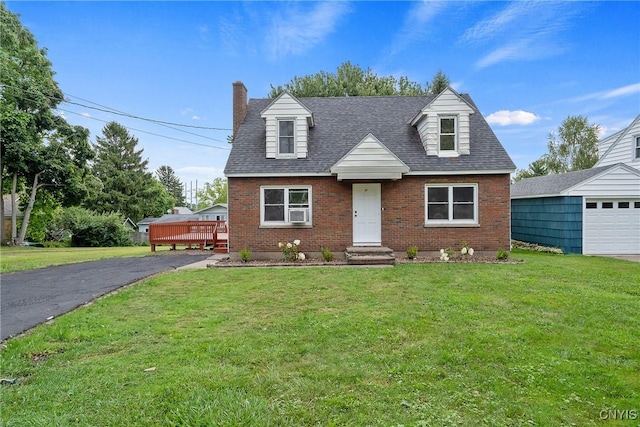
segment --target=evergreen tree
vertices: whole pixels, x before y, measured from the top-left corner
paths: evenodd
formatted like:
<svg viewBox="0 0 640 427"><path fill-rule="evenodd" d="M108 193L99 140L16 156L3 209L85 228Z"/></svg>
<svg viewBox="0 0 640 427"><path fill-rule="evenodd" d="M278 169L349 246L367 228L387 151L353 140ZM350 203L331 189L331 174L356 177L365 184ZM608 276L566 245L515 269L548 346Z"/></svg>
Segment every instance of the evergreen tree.
<svg viewBox="0 0 640 427"><path fill-rule="evenodd" d="M142 158L143 149L137 149L138 139L129 133L126 128L115 122L110 122L102 129L103 137L97 137L95 148L96 157L93 167L93 173L102 183L102 191L87 201L87 207L101 213L118 212L136 222L145 217L160 216L173 205L173 200L166 190L152 174L147 170L148 160Z"/></svg>
<svg viewBox="0 0 640 427"><path fill-rule="evenodd" d="M173 198L174 198L176 206L184 206L185 202L184 197L184 191L183 184L169 165L161 165L156 171L156 175L159 181Z"/></svg>

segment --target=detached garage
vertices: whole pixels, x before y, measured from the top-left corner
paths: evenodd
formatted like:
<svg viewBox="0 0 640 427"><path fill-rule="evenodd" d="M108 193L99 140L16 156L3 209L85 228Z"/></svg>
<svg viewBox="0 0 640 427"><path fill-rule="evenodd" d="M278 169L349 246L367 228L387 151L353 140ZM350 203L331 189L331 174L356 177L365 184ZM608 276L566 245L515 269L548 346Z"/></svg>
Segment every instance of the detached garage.
<svg viewBox="0 0 640 427"><path fill-rule="evenodd" d="M560 248L566 253L593 254L640 254L640 171L625 164L617 164L561 174L524 179L511 185L511 211L512 239Z"/></svg>

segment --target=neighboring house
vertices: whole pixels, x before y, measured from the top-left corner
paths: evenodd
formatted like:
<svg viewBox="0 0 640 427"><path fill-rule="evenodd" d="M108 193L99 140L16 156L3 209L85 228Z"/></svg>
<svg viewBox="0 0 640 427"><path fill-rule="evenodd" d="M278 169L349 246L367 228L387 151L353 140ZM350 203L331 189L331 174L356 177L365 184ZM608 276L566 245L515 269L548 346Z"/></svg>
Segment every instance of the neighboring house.
<svg viewBox="0 0 640 427"><path fill-rule="evenodd" d="M620 163L624 163L636 169L640 170L640 115L638 115L632 123L626 128L600 141L598 145L600 156L594 167L605 166Z"/></svg>
<svg viewBox="0 0 640 427"><path fill-rule="evenodd" d="M152 222L157 220L157 218L153 218L149 217L148 218L144 218L140 221L138 223L138 230L139 232L148 233L149 231L149 224Z"/></svg>
<svg viewBox="0 0 640 427"><path fill-rule="evenodd" d="M254 258L278 255L278 242L301 240L300 251L317 253L324 247L338 254L352 246L385 246L400 252L415 245L422 251L437 251L441 248L459 248L464 241L477 250L494 251L510 246L510 177L514 164L469 96L458 94L450 88L438 95L319 98L295 98L287 92L275 99L247 99L247 90L240 81L233 84L234 136L232 149L224 171L228 179L229 239L232 254L248 247Z"/></svg>
<svg viewBox="0 0 640 427"><path fill-rule="evenodd" d="M124 225L134 231L137 231L138 227L135 222L128 217L127 217L124 222L123 225Z"/></svg>
<svg viewBox="0 0 640 427"><path fill-rule="evenodd" d="M511 189L512 239L550 246L560 247L565 253L600 254L640 254L640 115L628 127L599 142L600 158L593 168L561 174L524 179L513 184Z"/></svg>
<svg viewBox="0 0 640 427"><path fill-rule="evenodd" d="M211 206L195 211L194 214L198 215L200 220L217 220L226 221L228 217L228 205L225 203L218 203Z"/></svg>
<svg viewBox="0 0 640 427"><path fill-rule="evenodd" d="M189 214L193 214L192 210L186 207L174 207L174 208L167 210L167 214L182 215Z"/></svg>
<svg viewBox="0 0 640 427"><path fill-rule="evenodd" d="M198 215L193 213L187 214L166 214L152 222L172 222L193 221L197 221L200 219Z"/></svg>

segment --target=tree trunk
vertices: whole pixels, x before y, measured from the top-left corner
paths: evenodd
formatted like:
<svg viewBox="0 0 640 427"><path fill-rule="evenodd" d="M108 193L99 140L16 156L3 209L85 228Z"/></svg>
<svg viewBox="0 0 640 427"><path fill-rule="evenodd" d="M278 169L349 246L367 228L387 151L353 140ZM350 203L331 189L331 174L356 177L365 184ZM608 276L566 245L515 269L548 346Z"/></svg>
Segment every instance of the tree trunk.
<svg viewBox="0 0 640 427"><path fill-rule="evenodd" d="M12 215L11 220L11 245L16 245L17 241L17 209L16 202L17 180L18 176L17 172L14 172L12 177L11 200Z"/></svg>
<svg viewBox="0 0 640 427"><path fill-rule="evenodd" d="M28 204L23 215L22 225L19 237L18 238L17 244L21 246L24 240L30 217L35 201L37 193L39 187L38 183L40 172L35 175Z"/></svg>

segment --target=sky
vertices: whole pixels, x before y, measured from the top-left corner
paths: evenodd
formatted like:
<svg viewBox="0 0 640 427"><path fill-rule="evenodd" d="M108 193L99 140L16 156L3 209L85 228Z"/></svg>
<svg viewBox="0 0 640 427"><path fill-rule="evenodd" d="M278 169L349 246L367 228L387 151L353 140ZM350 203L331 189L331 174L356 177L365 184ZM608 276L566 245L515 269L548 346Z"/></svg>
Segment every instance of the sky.
<svg viewBox="0 0 640 427"><path fill-rule="evenodd" d="M40 48L46 48L58 83L67 98L58 108L69 123L89 128L93 144L108 121L118 121L136 138L151 171L168 164L187 187L187 201L196 188L221 176L230 150L227 138L232 132L232 82L243 81L251 98L266 98L272 85L283 85L296 76L334 71L347 60L380 76L403 76L425 85L439 69L449 77L454 90L470 95L519 169L547 153L548 138L568 116L581 115L599 126L602 138L628 126L640 112L640 2L472 1L387 2L343 1L320 2L210 1L182 2L56 2L6 1L6 5L34 35Z"/></svg>

